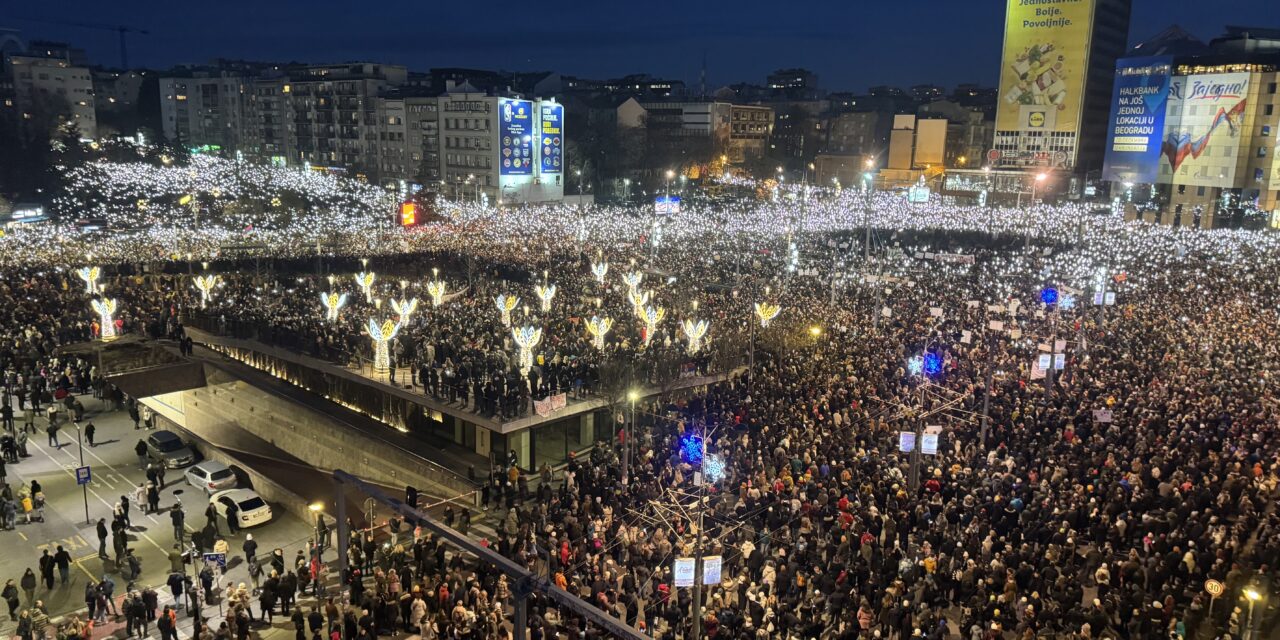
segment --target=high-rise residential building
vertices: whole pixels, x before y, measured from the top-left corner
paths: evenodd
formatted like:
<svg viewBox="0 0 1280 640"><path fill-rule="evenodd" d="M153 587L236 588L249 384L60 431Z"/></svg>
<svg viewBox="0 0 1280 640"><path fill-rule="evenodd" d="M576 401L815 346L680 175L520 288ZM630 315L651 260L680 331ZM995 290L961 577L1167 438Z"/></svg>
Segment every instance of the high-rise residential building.
<svg viewBox="0 0 1280 640"><path fill-rule="evenodd" d="M13 102L13 106L23 118L29 118L37 112L45 111L57 114L76 126L82 138L93 138L98 135L93 82L89 68L72 63L83 53L63 45L33 42L27 53L22 55L9 55L5 62L5 75L11 84L12 98L3 98Z"/></svg>
<svg viewBox="0 0 1280 640"><path fill-rule="evenodd" d="M167 140L190 147L224 151L228 153L243 151L242 143L246 129L244 120L247 80L244 76L220 72L198 72L189 77L164 77L159 80L159 90L162 133Z"/></svg>
<svg viewBox="0 0 1280 640"><path fill-rule="evenodd" d="M1177 226L1230 227L1259 223L1256 211L1280 213L1280 92L1280 30L1233 27L1199 53L1128 57L1117 62L1110 115L1103 137L1106 151L1102 178L1111 182L1111 196L1144 209L1146 220ZM1167 47L1142 44L1134 52L1196 50L1188 46Z"/></svg>
<svg viewBox="0 0 1280 640"><path fill-rule="evenodd" d="M1102 156L1101 136L1106 118L1116 59L1124 53L1127 42L1131 0L1007 0L994 149L989 152L988 162L995 167L1034 170L1057 169L1085 176L1101 170Z"/></svg>
<svg viewBox="0 0 1280 640"><path fill-rule="evenodd" d="M774 111L770 106L734 104L716 101L647 101L639 103L645 112L645 122L651 134L670 141L686 138L696 142L708 141L710 146L703 150L710 154L725 155L730 163L738 164L748 160L763 157L774 128Z"/></svg>

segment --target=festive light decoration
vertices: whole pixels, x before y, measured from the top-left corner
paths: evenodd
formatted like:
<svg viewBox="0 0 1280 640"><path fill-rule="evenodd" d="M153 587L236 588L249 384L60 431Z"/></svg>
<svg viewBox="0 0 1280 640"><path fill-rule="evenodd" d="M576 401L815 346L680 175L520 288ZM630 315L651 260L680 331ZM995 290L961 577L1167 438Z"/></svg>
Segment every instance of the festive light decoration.
<svg viewBox="0 0 1280 640"><path fill-rule="evenodd" d="M767 328L772 320L780 314L781 308L779 305L767 303L755 303L754 307L755 313L759 319L761 328Z"/></svg>
<svg viewBox="0 0 1280 640"><path fill-rule="evenodd" d="M697 320L687 319L682 322L682 328L688 340L688 353L692 355L697 353L701 347L701 342L709 327L709 323L706 319Z"/></svg>
<svg viewBox="0 0 1280 640"><path fill-rule="evenodd" d="M705 447L703 439L699 435L692 433L684 433L679 438L678 442L680 457L682 461L695 467L701 466L704 460L705 452Z"/></svg>
<svg viewBox="0 0 1280 640"><path fill-rule="evenodd" d="M99 289L97 285L97 281L100 275L100 268L97 266L86 266L77 270L77 275L86 282L86 293L91 294L100 293Z"/></svg>
<svg viewBox="0 0 1280 640"><path fill-rule="evenodd" d="M218 285L221 279L218 275L200 275L194 277L194 283L196 287L202 294L201 301L201 308L204 309L211 298L213 289Z"/></svg>
<svg viewBox="0 0 1280 640"><path fill-rule="evenodd" d="M513 339L519 348L519 368L522 376L527 376L533 364L533 357L532 350L540 343L542 336L542 329L531 326L512 328Z"/></svg>
<svg viewBox="0 0 1280 640"><path fill-rule="evenodd" d="M417 297L405 300L405 299L398 300L396 299L391 299L391 305L394 312L398 314L399 318L399 324L403 326L408 322L418 307L419 303Z"/></svg>
<svg viewBox="0 0 1280 640"><path fill-rule="evenodd" d="M657 307L647 306L642 317L646 327L644 339L644 345L647 347L650 343L658 325L665 317L665 309L661 307Z"/></svg>
<svg viewBox="0 0 1280 640"><path fill-rule="evenodd" d="M500 312L502 322L505 327L511 327L511 322L510 313L520 304L520 297L507 294L500 294L495 299L496 305Z"/></svg>
<svg viewBox="0 0 1280 640"><path fill-rule="evenodd" d="M718 454L706 454L703 460L703 472L705 480L712 483L720 482L726 478L726 464L724 459Z"/></svg>
<svg viewBox="0 0 1280 640"><path fill-rule="evenodd" d="M1068 310L1073 309L1076 305L1076 300L1075 296L1068 294L1061 295L1059 302L1059 307L1064 310Z"/></svg>
<svg viewBox="0 0 1280 640"><path fill-rule="evenodd" d="M1040 293L1040 299L1045 305L1050 306L1056 304L1059 300L1059 293L1057 289L1052 287L1045 287Z"/></svg>
<svg viewBox="0 0 1280 640"><path fill-rule="evenodd" d="M362 291L366 299L366 303L372 303L372 286L377 276L374 272L360 272L355 275L355 280L357 285Z"/></svg>
<svg viewBox="0 0 1280 640"><path fill-rule="evenodd" d="M643 279L643 272L630 272L623 275L623 281L628 288L629 295L634 295L637 289L640 285Z"/></svg>
<svg viewBox="0 0 1280 640"><path fill-rule="evenodd" d="M326 319L330 322L337 322L341 308L345 306L348 298L348 293L325 292L321 294L321 301L326 311Z"/></svg>
<svg viewBox="0 0 1280 640"><path fill-rule="evenodd" d="M442 306L443 298L446 292L446 282L439 280L434 280L427 283L427 290L432 299L432 303L434 307Z"/></svg>
<svg viewBox="0 0 1280 640"><path fill-rule="evenodd" d="M650 292L633 291L629 293L629 299L633 307L633 309L637 317L644 318L644 307L650 300Z"/></svg>
<svg viewBox="0 0 1280 640"><path fill-rule="evenodd" d="M589 334L593 336L593 345L600 350L604 350L604 342L605 336L611 329L613 325L613 320L608 317L600 318L602 317L594 316L586 321L586 327Z"/></svg>
<svg viewBox="0 0 1280 640"><path fill-rule="evenodd" d="M939 354L931 352L926 352L920 356L915 356L908 361L908 370L911 375L923 375L929 377L934 377L942 373L944 364L943 357Z"/></svg>
<svg viewBox="0 0 1280 640"><path fill-rule="evenodd" d="M366 331L373 341L375 346L374 369L379 372L384 372L390 370L390 361L388 344L398 333L400 325L389 320L385 320L380 326L375 319L370 318L366 327Z"/></svg>
<svg viewBox="0 0 1280 640"><path fill-rule="evenodd" d="M550 311L551 307L551 302L556 294L556 284L550 284L548 285L535 285L535 292L541 302L540 307L541 311L546 312Z"/></svg>
<svg viewBox="0 0 1280 640"><path fill-rule="evenodd" d="M600 262L591 264L591 269L596 278L599 283L603 284L609 269L609 266L607 262Z"/></svg>
<svg viewBox="0 0 1280 640"><path fill-rule="evenodd" d="M113 319L113 315L117 307L117 303L115 299L102 298L91 300L91 308L99 315L100 333L100 338L104 341L109 341L114 340L117 336Z"/></svg>

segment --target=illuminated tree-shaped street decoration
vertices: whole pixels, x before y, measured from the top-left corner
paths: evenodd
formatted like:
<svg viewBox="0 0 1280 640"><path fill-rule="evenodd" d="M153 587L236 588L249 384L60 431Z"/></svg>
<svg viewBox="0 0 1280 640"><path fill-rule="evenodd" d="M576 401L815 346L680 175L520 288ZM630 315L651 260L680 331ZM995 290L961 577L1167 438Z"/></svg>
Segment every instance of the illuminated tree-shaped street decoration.
<svg viewBox="0 0 1280 640"><path fill-rule="evenodd" d="M634 295L643 280L643 273L639 272L630 272L623 275L623 282L628 286L628 295Z"/></svg>
<svg viewBox="0 0 1280 640"><path fill-rule="evenodd" d="M520 374L527 377L533 363L533 355L532 350L540 343L542 335L542 329L531 326L512 328L513 339L520 348L519 357Z"/></svg>
<svg viewBox="0 0 1280 640"><path fill-rule="evenodd" d="M86 293L93 294L100 292L97 282L100 275L100 268L96 266L86 266L77 270L77 274L86 284Z"/></svg>
<svg viewBox="0 0 1280 640"><path fill-rule="evenodd" d="M644 339L644 345L647 347L650 343L656 330L658 324L660 324L665 317L665 308L649 306L644 309L642 319L646 328Z"/></svg>
<svg viewBox="0 0 1280 640"><path fill-rule="evenodd" d="M391 303L393 311L399 315L399 324L403 326L407 324L411 317L415 312L419 304L418 298L413 298L405 300L399 300L392 298Z"/></svg>
<svg viewBox="0 0 1280 640"><path fill-rule="evenodd" d="M644 308L650 299L650 292L632 291L629 295L629 300L633 306L633 309L637 316L643 319L644 317Z"/></svg>
<svg viewBox="0 0 1280 640"><path fill-rule="evenodd" d="M510 313L520 304L520 297L507 294L500 294L495 299L495 303L500 312L502 322L506 327L510 327L511 323Z"/></svg>
<svg viewBox="0 0 1280 640"><path fill-rule="evenodd" d="M598 349L603 350L605 337L611 329L613 325L613 320L608 317L600 318L602 317L594 316L586 322L587 332L593 336L593 345Z"/></svg>
<svg viewBox="0 0 1280 640"><path fill-rule="evenodd" d="M778 316L782 308L778 305L767 303L754 303L755 313L760 321L761 328L767 328L772 320Z"/></svg>
<svg viewBox="0 0 1280 640"><path fill-rule="evenodd" d="M326 292L321 294L321 301L326 311L326 319L330 322L337 322L341 308L345 306L349 295L346 293Z"/></svg>
<svg viewBox="0 0 1280 640"><path fill-rule="evenodd" d="M427 283L427 290L432 299L432 303L434 307L438 307L442 305L444 296L446 292L446 283L441 280L434 280Z"/></svg>
<svg viewBox="0 0 1280 640"><path fill-rule="evenodd" d="M355 280L357 285L362 291L366 299L366 303L372 303L372 287L377 275L373 272L360 272L355 275Z"/></svg>
<svg viewBox="0 0 1280 640"><path fill-rule="evenodd" d="M390 370L390 360L388 344L398 333L400 325L387 319L380 326L376 320L371 318L368 322L366 329L375 346L374 369L379 372L384 372Z"/></svg>
<svg viewBox="0 0 1280 640"><path fill-rule="evenodd" d="M199 275L194 278L194 283L196 287L201 293L201 309L205 308L212 295L214 288L218 285L221 280L220 276L214 275Z"/></svg>
<svg viewBox="0 0 1280 640"><path fill-rule="evenodd" d="M685 319L682 324L682 328L688 340L688 354L695 354L700 350L703 337L705 336L709 328L709 322L706 320L699 320Z"/></svg>
<svg viewBox="0 0 1280 640"><path fill-rule="evenodd" d="M100 333L101 340L108 341L114 340L117 337L113 317L113 315L117 307L117 303L115 299L102 298L91 300L91 306L95 313L99 315Z"/></svg>
<svg viewBox="0 0 1280 640"><path fill-rule="evenodd" d="M609 270L609 266L607 262L598 262L591 265L592 272L595 276L598 282L602 284L605 282L605 278Z"/></svg>
<svg viewBox="0 0 1280 640"><path fill-rule="evenodd" d="M550 311L551 307L551 302L556 294L557 289L555 284L549 284L547 285L535 285L535 292L540 300L540 307L541 311L546 312Z"/></svg>

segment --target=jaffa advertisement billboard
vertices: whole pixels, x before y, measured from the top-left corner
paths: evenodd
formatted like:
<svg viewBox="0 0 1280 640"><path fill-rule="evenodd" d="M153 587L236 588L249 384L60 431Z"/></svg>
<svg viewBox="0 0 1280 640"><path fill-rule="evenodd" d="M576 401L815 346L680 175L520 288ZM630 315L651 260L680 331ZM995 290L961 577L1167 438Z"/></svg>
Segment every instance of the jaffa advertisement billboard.
<svg viewBox="0 0 1280 640"><path fill-rule="evenodd" d="M1161 149L1159 182L1195 186L1216 186L1235 182L1238 149L1245 126L1250 73L1242 72L1172 77L1170 84L1164 138Z"/></svg>
<svg viewBox="0 0 1280 640"><path fill-rule="evenodd" d="M1159 166L1164 135L1164 123L1171 83L1172 56L1153 56L1118 60L1114 81L1103 172L1103 180L1149 184L1156 182Z"/></svg>
<svg viewBox="0 0 1280 640"><path fill-rule="evenodd" d="M1078 131L1095 6L1095 0L1009 0L1007 7L996 128L1002 131Z"/></svg>

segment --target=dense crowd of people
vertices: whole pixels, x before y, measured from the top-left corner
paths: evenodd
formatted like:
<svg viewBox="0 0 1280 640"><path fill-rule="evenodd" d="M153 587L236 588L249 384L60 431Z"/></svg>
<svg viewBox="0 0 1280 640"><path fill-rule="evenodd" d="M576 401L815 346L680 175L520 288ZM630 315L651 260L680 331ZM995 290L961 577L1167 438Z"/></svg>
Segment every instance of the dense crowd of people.
<svg viewBox="0 0 1280 640"><path fill-rule="evenodd" d="M497 533L484 544L655 638L687 637L696 614L703 635L716 638L1092 638L1233 637L1277 624L1273 571L1280 558L1280 523L1275 514L1280 455L1274 388L1280 369L1276 339L1280 246L1272 236L1250 232L1170 230L1087 215L1085 205L1038 205L1024 215L934 201L914 209L886 195L874 197L872 260L862 260L862 196L828 192L813 202L740 203L654 220L636 211L552 209L496 212L458 206L456 219L435 229L369 237L328 262L317 276L302 240L290 241L297 259L261 275L231 255L205 255L225 280L204 309L175 256L194 244L124 258L104 252L106 295L120 299L119 330L159 337L178 335L184 321L233 333L246 326L257 339L354 366L369 357L368 318L401 320L391 375L480 413L514 417L548 394L602 392L618 378L658 384L686 369L728 374L724 382L643 402L632 448L621 447L625 433L560 468L503 468L489 478L485 515ZM375 541L351 538L346 587L311 630L355 638L406 631L435 638L508 636L512 587L498 571L454 552L413 523L389 522ZM67 269L88 259L71 242L9 261L0 290L0 365L19 388L93 385L93 367L59 358L54 347L100 334L82 286ZM530 637L601 637L602 631L541 593L529 601ZM522 297L512 324L543 328L533 367L524 373L493 299L503 293ZM699 592L674 585L673 562L699 553L720 559L720 582ZM634 270L667 317L653 336L638 319L620 275ZM706 345L690 356L678 323L691 317L710 320ZM899 433L937 431L937 451L913 460ZM583 323L594 314L616 320L603 351L594 347ZM347 291L350 302L334 323L325 320L320 294ZM424 285L436 276L449 284L445 304L433 307ZM351 277L358 269L379 273L369 302ZM170 274L134 277L129 264L168 262ZM549 311L542 311L532 287L547 282L559 288ZM766 327L752 310L758 302L779 304L783 313ZM420 298L416 314L396 319L390 299ZM1206 579L1225 585L1211 611ZM707 455L690 455L688 443L700 439ZM590 265L611 265L600 283ZM916 366L927 353L940 368Z"/></svg>

